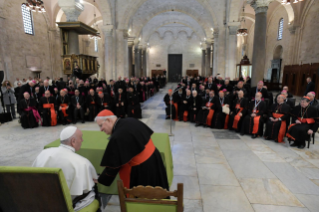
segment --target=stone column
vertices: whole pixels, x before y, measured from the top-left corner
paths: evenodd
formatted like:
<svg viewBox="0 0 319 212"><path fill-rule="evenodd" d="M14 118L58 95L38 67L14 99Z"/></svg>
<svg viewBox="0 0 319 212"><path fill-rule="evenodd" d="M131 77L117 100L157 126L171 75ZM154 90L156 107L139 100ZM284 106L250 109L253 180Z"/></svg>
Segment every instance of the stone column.
<svg viewBox="0 0 319 212"><path fill-rule="evenodd" d="M116 59L115 57L116 63L116 69L114 78L116 78L116 79L120 76L121 76L123 80L124 77L128 77L129 74L128 69L128 42L127 44L128 35L127 30L116 30L116 41L115 43L117 44L115 49L116 53Z"/></svg>
<svg viewBox="0 0 319 212"><path fill-rule="evenodd" d="M205 58L206 60L205 53L205 49L202 49L202 59L201 74L202 76L206 76L205 65Z"/></svg>
<svg viewBox="0 0 319 212"><path fill-rule="evenodd" d="M214 35L213 54L213 71L212 75L215 76L216 76L216 75L218 72L218 56L217 58L218 52L218 39L219 35L218 31L214 31L213 37Z"/></svg>
<svg viewBox="0 0 319 212"><path fill-rule="evenodd" d="M133 48L134 42L130 42L129 40L128 45L128 65L129 77L132 77L134 73L132 72L134 72L133 69Z"/></svg>
<svg viewBox="0 0 319 212"><path fill-rule="evenodd" d="M298 64L298 58L297 60L298 55L299 43L298 34L299 36L300 27L298 26L292 26L288 28L291 37L290 38L288 54L288 60L284 63L287 64ZM281 77L282 79L282 75L281 73ZM283 64L282 65L283 67Z"/></svg>
<svg viewBox="0 0 319 212"><path fill-rule="evenodd" d="M135 74L135 77L140 77L140 51L138 47L139 46L135 46L135 50L134 48L135 54L135 59L134 57L135 61L135 72L134 70Z"/></svg>
<svg viewBox="0 0 319 212"><path fill-rule="evenodd" d="M113 34L112 32L113 26L109 25L105 26L102 26L101 29L104 34L105 43L104 41L105 54L104 56L105 72L106 80L115 79L114 71L114 67L115 61L114 62L115 57L114 48L114 43Z"/></svg>
<svg viewBox="0 0 319 212"><path fill-rule="evenodd" d="M238 26L228 26L229 28L228 42L227 45L226 64L225 77L230 77L230 79L236 78L235 77L236 70L237 56L237 34Z"/></svg>
<svg viewBox="0 0 319 212"><path fill-rule="evenodd" d="M269 3L273 0L252 0L249 2L254 9L255 11L255 18L254 41L253 47L252 70L252 82L251 86L256 86L258 81L263 80L264 76L265 65L266 49L266 42L267 20L267 12Z"/></svg>
<svg viewBox="0 0 319 212"><path fill-rule="evenodd" d="M146 77L147 75L147 48L144 48L143 51L143 76Z"/></svg>
<svg viewBox="0 0 319 212"><path fill-rule="evenodd" d="M207 44L207 46L205 56L206 56L205 59L205 70L206 68L205 72L205 76L207 76L211 75L210 67L210 63L211 51L210 44Z"/></svg>
<svg viewBox="0 0 319 212"><path fill-rule="evenodd" d="M145 76L144 75L144 49L142 45L140 45L139 48L140 55L139 60L140 68L140 72L139 77Z"/></svg>

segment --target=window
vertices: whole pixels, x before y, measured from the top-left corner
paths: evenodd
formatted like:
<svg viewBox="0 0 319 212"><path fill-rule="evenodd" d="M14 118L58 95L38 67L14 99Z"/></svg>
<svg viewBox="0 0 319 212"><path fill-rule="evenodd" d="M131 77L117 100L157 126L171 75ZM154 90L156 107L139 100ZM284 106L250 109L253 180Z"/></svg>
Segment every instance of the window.
<svg viewBox="0 0 319 212"><path fill-rule="evenodd" d="M29 10L27 8L25 4L22 4L21 6L23 21L24 29L25 33L30 35L34 35L33 22L32 16L32 12Z"/></svg>
<svg viewBox="0 0 319 212"><path fill-rule="evenodd" d="M278 33L278 40L282 40L283 36L283 30L284 20L282 17L279 22Z"/></svg>
<svg viewBox="0 0 319 212"><path fill-rule="evenodd" d="M98 52L98 40L96 37L94 40L94 48L95 52Z"/></svg>

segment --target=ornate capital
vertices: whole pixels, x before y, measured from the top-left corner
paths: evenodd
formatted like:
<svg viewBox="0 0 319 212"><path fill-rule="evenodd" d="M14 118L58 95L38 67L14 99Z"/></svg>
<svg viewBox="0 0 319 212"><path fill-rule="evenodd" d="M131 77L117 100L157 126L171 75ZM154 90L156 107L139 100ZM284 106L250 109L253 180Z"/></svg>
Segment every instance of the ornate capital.
<svg viewBox="0 0 319 212"><path fill-rule="evenodd" d="M77 3L75 3L71 5L61 5L60 6L62 10L65 14L66 16L67 22L74 22L78 20L78 18L84 9L84 6L82 4L75 2ZM60 4L60 2L58 3Z"/></svg>
<svg viewBox="0 0 319 212"><path fill-rule="evenodd" d="M229 35L237 35L238 26L228 26L229 30Z"/></svg>
<svg viewBox="0 0 319 212"><path fill-rule="evenodd" d="M106 37L108 37L112 36L113 25L102 25L104 26L100 27L101 31L103 32Z"/></svg>
<svg viewBox="0 0 319 212"><path fill-rule="evenodd" d="M256 14L260 13L264 13L268 11L268 7L271 2L275 0L248 0L247 3L251 5L254 9Z"/></svg>

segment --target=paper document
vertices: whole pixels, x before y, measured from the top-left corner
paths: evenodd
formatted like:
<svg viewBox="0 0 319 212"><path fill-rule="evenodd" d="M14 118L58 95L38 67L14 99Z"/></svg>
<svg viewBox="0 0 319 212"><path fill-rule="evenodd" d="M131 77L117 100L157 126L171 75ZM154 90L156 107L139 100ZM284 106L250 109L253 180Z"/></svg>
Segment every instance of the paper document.
<svg viewBox="0 0 319 212"><path fill-rule="evenodd" d="M224 107L223 105L222 111L223 113L228 114L230 113L230 110L228 106L227 108L226 104Z"/></svg>

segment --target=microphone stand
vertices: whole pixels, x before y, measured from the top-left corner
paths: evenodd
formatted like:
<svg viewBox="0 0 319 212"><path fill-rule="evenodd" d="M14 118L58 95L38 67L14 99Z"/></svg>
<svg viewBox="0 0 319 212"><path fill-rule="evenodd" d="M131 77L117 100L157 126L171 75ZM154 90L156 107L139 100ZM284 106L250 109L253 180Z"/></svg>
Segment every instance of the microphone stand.
<svg viewBox="0 0 319 212"><path fill-rule="evenodd" d="M171 105L173 98L173 93L170 97L170 132L169 136L174 136L174 134L172 132L172 120L173 122L172 117L172 103Z"/></svg>

